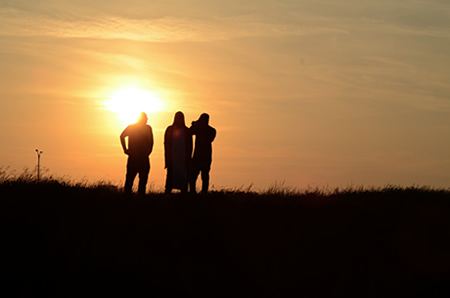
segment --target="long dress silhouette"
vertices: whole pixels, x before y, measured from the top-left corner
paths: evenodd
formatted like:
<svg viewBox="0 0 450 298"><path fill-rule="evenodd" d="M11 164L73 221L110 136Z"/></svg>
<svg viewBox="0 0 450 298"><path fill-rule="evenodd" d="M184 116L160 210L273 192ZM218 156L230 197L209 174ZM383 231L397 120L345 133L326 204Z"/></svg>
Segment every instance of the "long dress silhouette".
<svg viewBox="0 0 450 298"><path fill-rule="evenodd" d="M184 114L178 111L175 115L173 124L166 129L164 138L165 158L165 166L167 170L165 189L166 193L170 193L174 189L178 189L182 192L186 192L188 188L192 150L192 137L188 128L185 124Z"/></svg>

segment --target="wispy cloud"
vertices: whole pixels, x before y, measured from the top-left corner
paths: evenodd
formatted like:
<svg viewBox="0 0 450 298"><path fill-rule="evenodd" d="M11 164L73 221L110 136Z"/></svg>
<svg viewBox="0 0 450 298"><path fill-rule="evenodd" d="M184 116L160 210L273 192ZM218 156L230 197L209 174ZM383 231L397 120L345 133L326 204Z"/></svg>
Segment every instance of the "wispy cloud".
<svg viewBox="0 0 450 298"><path fill-rule="evenodd" d="M97 18L74 20L68 20L7 8L0 10L1 25L0 30L0 36L42 36L66 38L124 39L131 40L157 42L202 41L223 40L254 36L278 36L332 33L347 33L343 30L325 26L301 26L297 24L281 24L267 23L244 17L215 18L201 19L187 19L171 17L166 17L151 19L132 19L115 16L109 16Z"/></svg>
<svg viewBox="0 0 450 298"><path fill-rule="evenodd" d="M409 7L400 4L384 3L383 5L346 3L341 5L325 5L324 1L319 1L314 5L301 2L292 4L288 1L282 5L267 7L262 6L258 11L246 10L222 15L206 14L181 16L174 14L166 13L132 16L126 13L111 12L93 13L67 10L63 13L59 4L59 10L55 8L45 11L33 9L27 5L0 5L0 36L42 36L64 38L118 39L157 42L173 42L192 41L197 42L232 39L257 36L274 37L331 34L346 34L353 31L362 31L414 36L428 36L442 38L450 38L448 27L450 21L442 16L450 12L450 8L446 8L435 1L426 5L425 13L419 14L423 3L414 3ZM400 9L407 9L404 15L395 12Z"/></svg>

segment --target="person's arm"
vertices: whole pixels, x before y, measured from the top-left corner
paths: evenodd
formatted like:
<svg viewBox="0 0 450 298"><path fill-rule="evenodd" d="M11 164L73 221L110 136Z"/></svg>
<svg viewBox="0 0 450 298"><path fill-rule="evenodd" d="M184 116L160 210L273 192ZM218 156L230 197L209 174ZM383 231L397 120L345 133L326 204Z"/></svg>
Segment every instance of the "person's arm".
<svg viewBox="0 0 450 298"><path fill-rule="evenodd" d="M170 140L170 135L169 130L170 132L170 127L168 127L165 132L164 139L164 150L165 164L165 168L168 168L169 162L170 164L169 158L170 160L170 144L169 146Z"/></svg>
<svg viewBox="0 0 450 298"><path fill-rule="evenodd" d="M121 133L120 138L120 140L122 148L124 153L128 155L129 152L127 146L126 147L125 137L129 136L128 135L128 127Z"/></svg>
<svg viewBox="0 0 450 298"><path fill-rule="evenodd" d="M196 121L192 121L191 128L190 126L189 130L192 136L193 135L197 135L198 126L198 122Z"/></svg>
<svg viewBox="0 0 450 298"><path fill-rule="evenodd" d="M149 150L148 155L150 155L153 149L154 143L153 133L152 130L151 126L149 126Z"/></svg>
<svg viewBox="0 0 450 298"><path fill-rule="evenodd" d="M186 153L188 160L189 163L191 158L192 158L193 144L193 137L191 132L189 128L187 129L186 130Z"/></svg>
<svg viewBox="0 0 450 298"><path fill-rule="evenodd" d="M216 136L216 129L215 129L211 127L210 142L212 143L214 140Z"/></svg>

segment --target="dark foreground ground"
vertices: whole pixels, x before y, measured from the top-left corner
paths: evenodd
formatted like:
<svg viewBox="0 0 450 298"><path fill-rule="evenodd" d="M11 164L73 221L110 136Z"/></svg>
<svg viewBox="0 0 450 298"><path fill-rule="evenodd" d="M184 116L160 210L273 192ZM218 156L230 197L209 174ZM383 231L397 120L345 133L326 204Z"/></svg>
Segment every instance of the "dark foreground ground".
<svg viewBox="0 0 450 298"><path fill-rule="evenodd" d="M202 197L167 196L159 194L140 199L128 200L113 188L70 186L59 183L1 182L0 187L0 270L1 276L0 297L107 297L111 295L129 297L318 297L450 297L450 192L419 189L387 189L375 191L346 191L328 195L314 193L295 195L238 193L215 193Z"/></svg>

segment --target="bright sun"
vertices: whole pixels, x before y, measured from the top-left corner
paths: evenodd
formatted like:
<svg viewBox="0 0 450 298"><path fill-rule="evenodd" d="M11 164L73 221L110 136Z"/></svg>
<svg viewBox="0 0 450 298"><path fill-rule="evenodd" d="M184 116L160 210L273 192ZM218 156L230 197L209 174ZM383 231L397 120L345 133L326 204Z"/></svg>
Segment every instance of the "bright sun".
<svg viewBox="0 0 450 298"><path fill-rule="evenodd" d="M116 113L122 124L130 124L135 122L142 111L150 114L162 111L165 105L161 98L155 93L136 86L124 86L114 91L104 103L105 107L110 111Z"/></svg>

